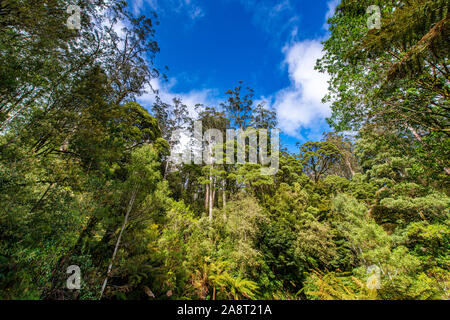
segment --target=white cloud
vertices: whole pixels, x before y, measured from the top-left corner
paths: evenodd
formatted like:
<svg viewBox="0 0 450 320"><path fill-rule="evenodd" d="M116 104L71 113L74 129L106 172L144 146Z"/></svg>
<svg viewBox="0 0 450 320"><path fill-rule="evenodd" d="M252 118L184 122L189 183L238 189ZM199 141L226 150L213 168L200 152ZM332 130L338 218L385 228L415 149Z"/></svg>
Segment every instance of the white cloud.
<svg viewBox="0 0 450 320"><path fill-rule="evenodd" d="M331 0L327 2L327 4L328 10L325 16L325 23L324 21L323 29L328 30L329 25L327 24L327 20L333 16L335 12L335 10L340 1L341 0Z"/></svg>
<svg viewBox="0 0 450 320"><path fill-rule="evenodd" d="M308 139L319 139L326 124L326 118L331 115L329 104L324 104L320 101L327 93L329 76L321 73L314 69L317 59L323 56L321 39L298 41L298 37L301 32L298 25L300 18L294 2L290 0L281 0L275 3L269 0L237 0L249 11L253 12L253 23L269 33L276 38L288 37L288 43L282 50L285 57L283 64L288 70L290 85L268 97L260 97L254 100L260 102L264 101L266 106L277 112L278 123L281 130L285 133L296 138L304 139L299 132L306 134ZM327 3L328 9L325 20L332 16L340 0L331 0Z"/></svg>
<svg viewBox="0 0 450 320"><path fill-rule="evenodd" d="M326 117L330 116L330 111L329 104L323 104L321 101L327 92L329 76L313 69L317 59L322 57L323 54L320 40L304 40L306 41L296 42L283 48L285 59L284 63L288 68L288 72L291 85L275 94L273 106L277 113L280 128L287 134L299 138L299 129L303 128L314 131L320 130Z"/></svg>
<svg viewBox="0 0 450 320"><path fill-rule="evenodd" d="M137 99L140 104L150 109L156 98L156 94L152 91L155 90L162 101L171 104L174 98L180 98L184 104L188 106L190 116L196 117L195 104L202 104L205 106L217 106L218 104L217 91L213 89L195 89L188 92L174 92L173 88L176 83L176 79L172 78L167 82L163 82L159 79L151 79L151 87L147 86L146 93Z"/></svg>
<svg viewBox="0 0 450 320"><path fill-rule="evenodd" d="M253 24L265 31L267 34L276 39L281 37L289 30L295 27L299 21L299 17L294 5L291 2L291 0L274 1L270 0L239 0L240 2L246 10L252 13L253 17Z"/></svg>
<svg viewBox="0 0 450 320"><path fill-rule="evenodd" d="M157 3L159 1L158 0L133 0L129 1L130 4L134 14L137 14L142 13L146 6L150 7L152 10L156 10L158 7Z"/></svg>
<svg viewBox="0 0 450 320"><path fill-rule="evenodd" d="M174 12L179 13L185 13L191 20L195 20L200 18L205 15L204 11L199 5L195 4L195 0L131 0L131 7L135 15L136 14L144 13L143 12L146 6L150 7L153 10L158 11L158 13L169 13L169 14Z"/></svg>
<svg viewBox="0 0 450 320"><path fill-rule="evenodd" d="M132 0L131 6L134 14L138 14L143 8L144 4L144 0L134 0L133 2Z"/></svg>
<svg viewBox="0 0 450 320"><path fill-rule="evenodd" d="M113 29L116 32L117 36L121 39L125 39L126 33L125 35L124 28L126 27L122 20L116 20L118 21L114 24ZM124 44L122 41L120 44L120 49L123 49Z"/></svg>
<svg viewBox="0 0 450 320"><path fill-rule="evenodd" d="M188 14L192 20L203 17L205 14L203 10L200 7L196 6L195 6L189 9L188 10Z"/></svg>
<svg viewBox="0 0 450 320"><path fill-rule="evenodd" d="M331 115L330 103L322 103L322 99L328 93L328 82L330 78L328 74L321 73L314 69L317 59L321 58L324 54L321 39L306 40L300 41L292 41L298 35L298 30L295 26L291 33L291 42L285 46L282 50L285 56L283 65L287 66L290 82L290 86L275 93L272 99L272 108L276 110L279 124L284 133L297 138L304 139L300 134L301 131L307 134L309 139L319 139L326 124L326 118ZM341 0L331 0L327 2L328 11L325 15L325 20L324 29L328 29L327 20L334 15L335 9Z"/></svg>

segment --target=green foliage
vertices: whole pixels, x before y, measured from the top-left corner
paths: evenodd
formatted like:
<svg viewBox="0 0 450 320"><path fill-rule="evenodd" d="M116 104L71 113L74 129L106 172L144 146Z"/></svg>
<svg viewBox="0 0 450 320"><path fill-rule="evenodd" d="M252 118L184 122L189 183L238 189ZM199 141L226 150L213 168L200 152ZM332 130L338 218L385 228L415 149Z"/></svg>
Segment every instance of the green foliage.
<svg viewBox="0 0 450 320"><path fill-rule="evenodd" d="M303 167L305 171L310 177L314 182L318 182L321 176L325 175L329 170L332 165L341 161L342 155L338 148L334 144L327 142L308 142L301 146L301 159Z"/></svg>
<svg viewBox="0 0 450 320"><path fill-rule="evenodd" d="M81 31L60 30L65 21L64 6L71 1L4 1L0 1L0 248L0 299L98 299L105 277L108 281L101 299L448 299L450 286L450 228L448 106L448 47L443 39L448 32L448 9L441 0L374 1L383 8L382 30L367 30L365 9L372 1L342 0L330 22L330 38L324 42L325 56L318 61L318 69L331 75L329 96L333 112L329 122L337 131L326 133L321 141L308 141L301 146L298 154L281 151L276 175L263 175L259 163L172 164L168 153L180 146L180 129L192 131L194 120L202 120L203 130L216 129L223 133L229 128L254 130L276 128L276 114L262 104L255 106L253 89L237 84L220 108L196 105L197 117L192 119L187 106L178 97L168 104L157 97L150 113L134 100L159 73L152 65L153 56L159 51L155 38L156 14L150 19L130 15L123 1L76 1L84 12ZM66 289L67 266L78 265L82 273L81 290ZM223 153L223 143L205 144L215 156ZM114 30L121 22L127 45ZM338 131L355 129L354 137L348 137Z"/></svg>

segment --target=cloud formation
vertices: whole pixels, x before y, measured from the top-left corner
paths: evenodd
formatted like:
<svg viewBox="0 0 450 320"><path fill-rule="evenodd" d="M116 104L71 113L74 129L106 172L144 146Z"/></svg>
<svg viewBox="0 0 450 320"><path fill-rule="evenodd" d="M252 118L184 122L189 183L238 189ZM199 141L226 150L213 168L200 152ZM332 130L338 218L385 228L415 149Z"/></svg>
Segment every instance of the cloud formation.
<svg viewBox="0 0 450 320"><path fill-rule="evenodd" d="M137 14L142 13L145 9L145 7L149 7L153 10L158 11L158 13L174 13L180 14L185 13L191 20L195 20L204 16L205 14L203 9L197 4L195 0L133 0L130 5L134 13Z"/></svg>
<svg viewBox="0 0 450 320"><path fill-rule="evenodd" d="M253 17L252 19L253 24L262 30L273 39L280 41L284 41L283 38L291 36L292 32L290 30L295 29L299 22L300 18L295 6L292 2L292 0L282 0L278 1L268 0L238 0L247 11L252 13ZM225 1L234 1L232 0L222 0Z"/></svg>
<svg viewBox="0 0 450 320"><path fill-rule="evenodd" d="M341 0L331 0L327 2L327 4L328 10L325 16L325 22L323 26L323 29L328 30L329 25L327 23L328 19L332 17L334 15L336 7L337 7L340 1Z"/></svg>
<svg viewBox="0 0 450 320"><path fill-rule="evenodd" d="M166 103L172 103L174 98L179 98L187 106L191 116L196 116L195 104L202 104L205 106L214 106L218 105L219 101L217 97L217 90L213 89L195 89L188 92L175 92L173 89L177 81L174 77L165 82L161 81L158 77L150 81L151 87L147 85L146 91L148 91L137 99L140 104L149 109L156 100L156 94L153 92L156 91L161 100Z"/></svg>
<svg viewBox="0 0 450 320"><path fill-rule="evenodd" d="M323 47L319 40L304 40L306 41L295 42L282 48L285 55L284 65L287 65L290 82L290 86L276 93L273 106L277 113L280 127L285 133L294 137L301 137L298 132L301 128L313 130L318 130L317 126L323 125L324 119L330 115L330 109L328 104L323 104L321 101L327 92L329 76L313 69L317 59L322 57L323 53L322 51Z"/></svg>
<svg viewBox="0 0 450 320"><path fill-rule="evenodd" d="M331 115L330 103L322 104L322 98L328 93L328 82L330 78L328 74L321 73L314 69L317 59L320 59L324 54L321 42L322 38L292 42L285 46L282 50L285 56L283 65L287 65L290 82L290 86L276 93L273 103L273 108L276 110L280 127L286 134L298 138L305 138L300 135L300 131L309 131L309 139L313 136L319 137L322 129L327 125L325 119ZM323 28L328 30L327 20L334 15L335 9L341 0L329 0L327 4L328 9L325 15L325 19ZM293 33L298 33L294 27Z"/></svg>

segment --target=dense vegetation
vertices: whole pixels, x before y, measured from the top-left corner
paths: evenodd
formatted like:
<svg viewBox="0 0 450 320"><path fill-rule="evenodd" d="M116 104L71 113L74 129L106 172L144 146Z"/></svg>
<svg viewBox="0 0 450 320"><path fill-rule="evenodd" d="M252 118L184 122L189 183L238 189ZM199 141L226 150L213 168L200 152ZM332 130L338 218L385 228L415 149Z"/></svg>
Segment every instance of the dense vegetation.
<svg viewBox="0 0 450 320"><path fill-rule="evenodd" d="M227 93L228 99L218 106L198 106L197 119L192 119L182 100L164 101L158 100L147 110L134 101L153 77L163 76L152 64L159 49L154 37L158 16L133 18L123 1L73 1L82 7L81 30L66 29L68 0L0 0L0 299L228 299L449 299L450 200L449 195L449 22L447 1L435 0L386 1L343 0L329 21L331 37L323 43L326 51L316 68L331 75L329 100L333 111L330 123L336 131L325 134L322 140L304 143L295 154L282 149L277 175L262 175L259 164L170 164L168 155L177 142L171 134L180 129L192 130L194 120L202 120L203 130L214 127L224 132L228 128L276 128L276 115L264 106L253 104L253 90L240 82ZM367 6L378 3L383 11L382 29L367 30ZM67 266L79 265L82 275L81 290L66 289ZM370 266L376 266L381 280L379 289L369 289ZM114 26L119 22L125 26L120 39Z"/></svg>

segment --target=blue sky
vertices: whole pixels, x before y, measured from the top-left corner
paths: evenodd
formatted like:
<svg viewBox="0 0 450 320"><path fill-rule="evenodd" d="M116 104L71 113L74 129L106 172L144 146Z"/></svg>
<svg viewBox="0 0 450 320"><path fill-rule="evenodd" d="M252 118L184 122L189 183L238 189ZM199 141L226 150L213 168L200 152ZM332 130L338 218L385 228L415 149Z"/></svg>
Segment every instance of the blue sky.
<svg viewBox="0 0 450 320"><path fill-rule="evenodd" d="M129 0L130 8L136 13L144 14L153 10L157 12L161 24L156 28L156 38L161 50L156 59L157 66L162 68L166 65L170 68L166 73L170 81L154 80L151 85L158 89L163 100L169 100L173 97L181 97L186 104L192 106L197 103L218 106L225 97L224 92L236 86L241 79L255 90L255 101L265 101L267 106L276 111L280 127L282 145L294 152L296 141L303 143L308 140L319 140L323 132L329 129L324 119L330 114L329 106L322 104L320 100L326 92L328 76L317 72L313 69L316 59L322 55L321 41L327 38L326 20L333 12L339 0L137 0ZM150 107L155 96L149 93L137 100L145 107Z"/></svg>

